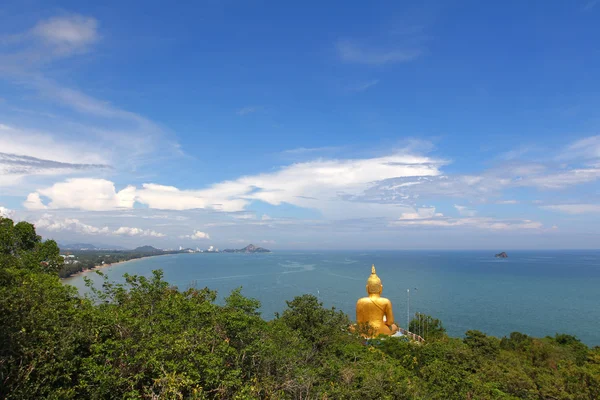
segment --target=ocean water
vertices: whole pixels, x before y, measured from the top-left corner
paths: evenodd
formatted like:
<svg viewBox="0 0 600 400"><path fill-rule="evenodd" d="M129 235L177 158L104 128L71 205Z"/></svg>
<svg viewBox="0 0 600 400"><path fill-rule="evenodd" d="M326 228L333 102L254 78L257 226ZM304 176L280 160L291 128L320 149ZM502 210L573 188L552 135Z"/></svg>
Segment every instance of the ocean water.
<svg viewBox="0 0 600 400"><path fill-rule="evenodd" d="M406 327L407 313L421 312L441 319L449 334L460 337L468 329L476 329L500 337L516 331L540 337L561 332L575 335L588 345L600 345L600 251L510 251L508 259L496 259L491 251L408 251L332 252L276 252L268 254L181 254L147 258L128 262L103 269L111 280L122 281L124 273L150 276L152 270L163 269L166 280L182 289L192 286L218 290L220 300L241 285L243 295L261 300L262 317L269 319L286 308L285 301L306 293L313 293L328 307L336 307L354 318L356 300L365 295L365 284L374 263L384 286L383 295L393 302L395 319L401 327ZM66 284L75 285L83 294L86 289L81 275L64 280ZM101 281L95 272L83 274L96 282ZM407 293L410 288L410 305Z"/></svg>

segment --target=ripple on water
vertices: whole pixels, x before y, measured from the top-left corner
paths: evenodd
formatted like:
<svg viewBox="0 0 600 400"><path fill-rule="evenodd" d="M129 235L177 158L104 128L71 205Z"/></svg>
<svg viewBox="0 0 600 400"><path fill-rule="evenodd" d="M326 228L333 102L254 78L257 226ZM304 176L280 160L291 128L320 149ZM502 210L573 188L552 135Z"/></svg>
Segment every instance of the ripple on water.
<svg viewBox="0 0 600 400"><path fill-rule="evenodd" d="M278 265L284 268L293 269L295 270L293 270L283 271L282 274L296 273L301 272L311 271L315 269L315 264L303 264L303 263L286 260L286 263L279 263Z"/></svg>

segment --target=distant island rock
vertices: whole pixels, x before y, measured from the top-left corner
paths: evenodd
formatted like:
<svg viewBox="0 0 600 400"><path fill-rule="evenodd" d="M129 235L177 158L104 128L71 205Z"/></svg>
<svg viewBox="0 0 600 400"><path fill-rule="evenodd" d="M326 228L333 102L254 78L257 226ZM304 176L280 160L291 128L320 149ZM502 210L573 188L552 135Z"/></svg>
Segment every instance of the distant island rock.
<svg viewBox="0 0 600 400"><path fill-rule="evenodd" d="M270 253L271 251L267 249L260 247L255 246L251 244L242 249L227 249L223 250L223 252L230 253Z"/></svg>
<svg viewBox="0 0 600 400"><path fill-rule="evenodd" d="M496 256L494 257L499 258L508 258L508 256L506 252L502 252L494 255Z"/></svg>

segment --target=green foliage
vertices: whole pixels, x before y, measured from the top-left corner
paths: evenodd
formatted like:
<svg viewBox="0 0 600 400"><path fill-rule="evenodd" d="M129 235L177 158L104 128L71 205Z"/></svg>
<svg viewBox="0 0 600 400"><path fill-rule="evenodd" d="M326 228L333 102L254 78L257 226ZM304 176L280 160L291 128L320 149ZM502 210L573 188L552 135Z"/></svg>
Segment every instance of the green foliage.
<svg viewBox="0 0 600 400"><path fill-rule="evenodd" d="M273 399L600 399L600 348L590 349L573 336L561 335L539 339L515 332L500 340L478 331L468 331L464 339L448 338L440 321L428 316L419 316L410 329L429 323L425 344L389 337L367 342L348 329L350 322L344 314L334 309L325 309L313 295L300 296L287 303L287 310L270 322L260 318L258 301L244 297L240 288L232 292L222 304L216 303L217 293L206 288L181 291L165 282L161 271L155 271L152 277L126 276L123 285L105 280L101 288L93 288L90 297L81 298L73 288L62 284L57 274L58 250L55 243L41 240L31 225L0 218L0 398L13 399Z"/></svg>
<svg viewBox="0 0 600 400"><path fill-rule="evenodd" d="M350 322L346 315L340 311L336 311L335 308L329 309L324 309L321 302L313 295L307 294L286 302L288 307L283 313L281 317L282 322L292 329L298 332L304 338L315 345L317 349L323 348L343 335L345 336Z"/></svg>
<svg viewBox="0 0 600 400"><path fill-rule="evenodd" d="M476 330L470 330L465 333L464 343L472 349L476 354L481 355L485 357L494 357L499 354L500 346L500 341L494 337L488 336L481 332Z"/></svg>
<svg viewBox="0 0 600 400"><path fill-rule="evenodd" d="M55 273L62 267L63 261L59 254L59 250L56 242L52 240L42 241L42 238L36 234L34 226L26 222L21 222L14 224L12 220L0 217L0 270L11 267L20 268L25 268L31 271Z"/></svg>

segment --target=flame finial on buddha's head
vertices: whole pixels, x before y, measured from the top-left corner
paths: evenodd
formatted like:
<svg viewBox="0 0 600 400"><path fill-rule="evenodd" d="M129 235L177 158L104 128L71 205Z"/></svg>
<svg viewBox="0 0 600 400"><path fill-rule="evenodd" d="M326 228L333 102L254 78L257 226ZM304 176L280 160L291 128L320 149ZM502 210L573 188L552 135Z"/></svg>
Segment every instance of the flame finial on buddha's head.
<svg viewBox="0 0 600 400"><path fill-rule="evenodd" d="M382 285L381 279L377 276L376 271L374 264L372 266L371 274L368 279L366 287L368 295L369 294L373 294L377 293L380 294L382 290L383 286Z"/></svg>

